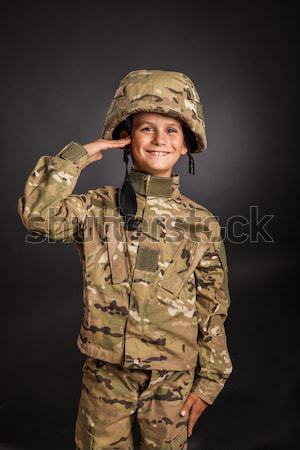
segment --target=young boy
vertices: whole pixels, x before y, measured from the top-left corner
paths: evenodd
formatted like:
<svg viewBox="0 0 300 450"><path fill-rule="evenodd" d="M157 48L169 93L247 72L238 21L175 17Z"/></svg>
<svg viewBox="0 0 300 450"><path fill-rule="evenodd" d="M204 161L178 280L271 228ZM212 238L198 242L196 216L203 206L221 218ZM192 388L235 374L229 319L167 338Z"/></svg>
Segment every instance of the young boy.
<svg viewBox="0 0 300 450"><path fill-rule="evenodd" d="M198 418L208 405L212 405L232 371L232 363L228 352L224 324L230 302L227 278L226 254L219 223L206 208L180 193L180 176L173 172L173 167L182 155L189 155L190 171L194 168L192 154L206 149L205 125L199 96L191 80L183 73L157 70L137 70L129 73L122 79L107 113L102 138L85 145L70 141L56 156L41 156L29 177L24 192L18 201L18 211L26 228L58 240L76 243L82 264L83 276L83 319L77 341L78 349L87 356L83 366L82 388L75 430L76 450L133 449L132 424L136 416L140 431L140 449L187 449L187 441ZM123 148L126 165L126 175L121 189L110 186L103 186L83 194L72 194L81 170L89 164L102 158L104 149ZM130 152L133 164L128 174L127 165Z"/></svg>

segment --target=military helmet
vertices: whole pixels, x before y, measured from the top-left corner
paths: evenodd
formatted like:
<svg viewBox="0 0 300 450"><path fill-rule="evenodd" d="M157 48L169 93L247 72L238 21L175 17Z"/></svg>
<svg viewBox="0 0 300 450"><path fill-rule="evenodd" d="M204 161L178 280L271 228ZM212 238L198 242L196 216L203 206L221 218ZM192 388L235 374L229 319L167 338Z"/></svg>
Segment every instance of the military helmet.
<svg viewBox="0 0 300 450"><path fill-rule="evenodd" d="M181 120L188 128L192 132L193 140L190 150L191 153L197 153L207 149L207 143L205 131L205 125L202 106L198 93L191 79L186 75L180 72L159 70L150 70L145 69L132 71L123 77L116 91L106 115L105 122L102 134L102 139L116 139L120 137L116 133L119 125L128 117L132 114L140 112L149 112L167 114Z"/></svg>

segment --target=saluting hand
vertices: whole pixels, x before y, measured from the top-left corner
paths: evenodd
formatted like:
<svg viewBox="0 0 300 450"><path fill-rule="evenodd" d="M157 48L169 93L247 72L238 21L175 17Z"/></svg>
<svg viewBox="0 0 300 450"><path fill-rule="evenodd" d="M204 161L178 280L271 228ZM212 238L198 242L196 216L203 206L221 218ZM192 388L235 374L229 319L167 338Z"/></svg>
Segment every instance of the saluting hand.
<svg viewBox="0 0 300 450"><path fill-rule="evenodd" d="M210 405L198 397L195 393L190 393L187 398L181 410L181 415L184 416L189 415L188 426L188 437L190 437L192 433L194 425L200 416L207 407Z"/></svg>
<svg viewBox="0 0 300 450"><path fill-rule="evenodd" d="M131 140L130 136L125 137L127 138L112 140L98 139L92 142L83 145L90 157L90 159L89 157L90 162L94 162L98 160L101 160L103 156L102 151L111 148L122 148L130 144Z"/></svg>

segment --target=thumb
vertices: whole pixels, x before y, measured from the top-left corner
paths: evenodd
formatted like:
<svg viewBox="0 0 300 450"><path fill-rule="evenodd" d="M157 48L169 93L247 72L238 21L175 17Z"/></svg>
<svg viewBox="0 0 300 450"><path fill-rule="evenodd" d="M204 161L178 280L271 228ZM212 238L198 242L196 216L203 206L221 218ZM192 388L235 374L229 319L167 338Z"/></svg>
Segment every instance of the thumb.
<svg viewBox="0 0 300 450"><path fill-rule="evenodd" d="M189 414L189 412L194 402L194 399L190 396L189 395L185 402L182 408L181 407L180 415L183 416L188 416Z"/></svg>

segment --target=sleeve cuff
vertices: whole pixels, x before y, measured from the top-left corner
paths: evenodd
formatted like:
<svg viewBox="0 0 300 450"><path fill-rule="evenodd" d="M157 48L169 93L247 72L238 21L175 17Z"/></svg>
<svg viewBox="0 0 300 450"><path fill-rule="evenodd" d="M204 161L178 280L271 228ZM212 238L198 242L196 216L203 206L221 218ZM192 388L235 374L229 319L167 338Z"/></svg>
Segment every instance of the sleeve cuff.
<svg viewBox="0 0 300 450"><path fill-rule="evenodd" d="M63 158L71 161L81 169L83 169L89 162L89 155L85 148L79 143L72 141L69 143L61 150L55 156Z"/></svg>
<svg viewBox="0 0 300 450"><path fill-rule="evenodd" d="M218 383L215 383L206 379L202 378L198 379L195 380L191 390L196 395L210 405L212 405L220 392L222 390L223 386Z"/></svg>

